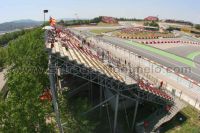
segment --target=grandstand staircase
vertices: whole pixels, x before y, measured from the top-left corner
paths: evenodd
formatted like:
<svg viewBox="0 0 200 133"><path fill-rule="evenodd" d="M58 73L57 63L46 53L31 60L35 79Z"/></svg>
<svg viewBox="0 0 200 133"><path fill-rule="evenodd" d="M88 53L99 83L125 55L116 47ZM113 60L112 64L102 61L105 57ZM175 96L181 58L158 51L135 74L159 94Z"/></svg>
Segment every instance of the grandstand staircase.
<svg viewBox="0 0 200 133"><path fill-rule="evenodd" d="M144 121L136 124L136 132L139 133L152 133L157 132L158 128L163 124L169 121L182 109L187 105L180 100L181 99L175 98L174 99L174 105L172 106L168 112L164 109L159 109L156 111L146 119L145 120L146 122L147 120L149 125L145 128L144 127Z"/></svg>

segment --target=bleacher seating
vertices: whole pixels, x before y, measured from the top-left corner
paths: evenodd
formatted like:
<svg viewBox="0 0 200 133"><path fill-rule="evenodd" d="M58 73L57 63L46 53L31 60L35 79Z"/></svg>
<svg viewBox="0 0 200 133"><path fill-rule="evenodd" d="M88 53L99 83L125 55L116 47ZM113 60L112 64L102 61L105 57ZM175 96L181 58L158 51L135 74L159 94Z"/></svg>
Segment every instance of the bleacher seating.
<svg viewBox="0 0 200 133"><path fill-rule="evenodd" d="M61 34L61 38L58 39L58 42L55 42L52 48L52 53L57 54L59 53L60 57L69 59L70 61L74 61L78 64L83 65L86 67L91 68L94 70L99 72L109 77L111 77L120 82L125 82L125 79L118 73L117 73L111 68L102 62L98 56L99 55L94 54L90 48L83 46L85 47L80 47L81 45L81 41L76 37L71 34L70 31L66 31L62 33ZM151 93L155 95L163 98L167 100L172 101L172 98L164 92L156 88L149 84L146 84L142 81L141 80L138 84L141 90ZM51 48L51 44L48 43L46 46L47 48Z"/></svg>
<svg viewBox="0 0 200 133"><path fill-rule="evenodd" d="M172 97L171 97L162 91L156 88L152 85L148 83L144 83L146 82L144 80L140 80L138 84L139 84L140 88L144 90L154 94L158 96L162 97L169 100L173 100Z"/></svg>

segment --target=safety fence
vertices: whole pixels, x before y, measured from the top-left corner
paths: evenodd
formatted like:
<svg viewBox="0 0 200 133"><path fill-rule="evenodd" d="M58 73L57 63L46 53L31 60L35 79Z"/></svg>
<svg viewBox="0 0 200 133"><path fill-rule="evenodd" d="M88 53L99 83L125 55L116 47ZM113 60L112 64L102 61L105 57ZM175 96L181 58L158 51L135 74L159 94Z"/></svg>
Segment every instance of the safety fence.
<svg viewBox="0 0 200 133"><path fill-rule="evenodd" d="M152 41L149 40L147 41L140 41L140 43L145 44L189 44L200 45L200 42L189 41L177 40L150 40Z"/></svg>

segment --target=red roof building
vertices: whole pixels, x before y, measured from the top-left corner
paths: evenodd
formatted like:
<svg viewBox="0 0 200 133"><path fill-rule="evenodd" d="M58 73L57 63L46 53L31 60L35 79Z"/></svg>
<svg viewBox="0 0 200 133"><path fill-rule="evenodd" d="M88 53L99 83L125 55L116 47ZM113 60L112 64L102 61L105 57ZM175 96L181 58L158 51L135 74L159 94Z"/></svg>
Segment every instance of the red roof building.
<svg viewBox="0 0 200 133"><path fill-rule="evenodd" d="M160 19L158 17L150 16L148 17L147 17L143 20L148 21L158 21Z"/></svg>
<svg viewBox="0 0 200 133"><path fill-rule="evenodd" d="M112 17L102 16L101 21L105 23L113 24L117 24L119 22L114 18Z"/></svg>

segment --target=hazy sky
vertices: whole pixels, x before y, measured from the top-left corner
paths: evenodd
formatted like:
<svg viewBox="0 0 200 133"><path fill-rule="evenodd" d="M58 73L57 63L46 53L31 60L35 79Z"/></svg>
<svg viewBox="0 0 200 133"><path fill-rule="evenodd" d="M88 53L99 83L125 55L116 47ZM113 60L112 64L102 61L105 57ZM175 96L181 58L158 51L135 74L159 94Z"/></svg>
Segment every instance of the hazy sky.
<svg viewBox="0 0 200 133"><path fill-rule="evenodd" d="M144 18L144 17L152 15L153 16L158 16L163 19L168 18L174 19L189 20L196 23L200 23L200 0L0 0L0 23L7 21L22 19L26 19L43 20L43 16L42 12L44 8L49 10L47 17L51 15L57 18L75 18L75 13L77 13L80 18L92 18L98 16L104 15L118 17Z"/></svg>

